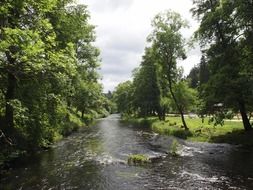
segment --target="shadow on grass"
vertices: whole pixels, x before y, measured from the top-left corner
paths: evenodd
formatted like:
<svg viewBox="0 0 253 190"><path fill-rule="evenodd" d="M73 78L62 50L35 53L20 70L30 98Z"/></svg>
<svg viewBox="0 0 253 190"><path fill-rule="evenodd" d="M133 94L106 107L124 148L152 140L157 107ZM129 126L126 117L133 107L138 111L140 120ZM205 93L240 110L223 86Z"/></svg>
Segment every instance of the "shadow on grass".
<svg viewBox="0 0 253 190"><path fill-rule="evenodd" d="M175 130L171 132L171 136L172 135L179 138L183 139L187 139L188 137L192 137L193 135L193 133L191 131L187 130Z"/></svg>
<svg viewBox="0 0 253 190"><path fill-rule="evenodd" d="M217 143L225 143L237 145L253 146L253 130L249 131L246 131L242 129L241 130L237 129L238 130L234 130L231 132L229 132L225 134L214 136L213 135L210 139L210 142Z"/></svg>
<svg viewBox="0 0 253 190"><path fill-rule="evenodd" d="M120 121L123 123L129 123L133 125L135 125L139 127L151 127L153 123L154 123L159 120L157 119L159 118L155 118L155 117L153 118L124 118Z"/></svg>
<svg viewBox="0 0 253 190"><path fill-rule="evenodd" d="M160 122L152 125L152 130L157 133L164 135L173 136L183 139L186 139L193 136L193 135L192 131L188 130L186 130L178 126L174 125L168 124L168 122Z"/></svg>

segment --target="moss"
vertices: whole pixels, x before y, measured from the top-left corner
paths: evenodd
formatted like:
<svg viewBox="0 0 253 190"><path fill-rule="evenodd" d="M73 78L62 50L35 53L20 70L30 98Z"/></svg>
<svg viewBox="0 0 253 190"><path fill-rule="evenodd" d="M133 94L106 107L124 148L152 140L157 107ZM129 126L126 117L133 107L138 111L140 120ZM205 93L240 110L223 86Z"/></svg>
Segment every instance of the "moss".
<svg viewBox="0 0 253 190"><path fill-rule="evenodd" d="M136 165L141 165L146 164L151 162L149 158L147 156L140 154L132 154L134 155L129 155L128 160L128 164L133 165L131 164Z"/></svg>

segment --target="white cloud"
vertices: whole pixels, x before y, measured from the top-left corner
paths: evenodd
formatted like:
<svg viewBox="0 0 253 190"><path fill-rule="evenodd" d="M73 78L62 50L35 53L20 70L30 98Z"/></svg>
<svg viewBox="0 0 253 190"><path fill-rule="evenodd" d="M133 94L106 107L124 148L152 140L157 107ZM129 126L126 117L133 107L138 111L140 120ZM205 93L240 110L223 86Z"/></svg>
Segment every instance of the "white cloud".
<svg viewBox="0 0 253 190"><path fill-rule="evenodd" d="M78 3L82 3L88 5L88 9L91 14L91 23L96 25L97 40L96 44L101 51L102 64L101 69L101 73L103 77L102 82L104 86L104 91L113 90L118 83L130 79L132 74L132 70L139 65L146 45L146 39L152 30L151 25L151 21L154 16L160 12L170 9L180 13L184 18L188 20L191 26L190 30L184 30L183 33L185 37L189 38L197 27L197 23L191 18L191 14L189 11L192 6L192 1L190 0L131 0L105 0L101 1L97 0L78 0ZM199 62L199 49L189 52L186 60L180 62L179 65L183 66L186 75L193 66Z"/></svg>

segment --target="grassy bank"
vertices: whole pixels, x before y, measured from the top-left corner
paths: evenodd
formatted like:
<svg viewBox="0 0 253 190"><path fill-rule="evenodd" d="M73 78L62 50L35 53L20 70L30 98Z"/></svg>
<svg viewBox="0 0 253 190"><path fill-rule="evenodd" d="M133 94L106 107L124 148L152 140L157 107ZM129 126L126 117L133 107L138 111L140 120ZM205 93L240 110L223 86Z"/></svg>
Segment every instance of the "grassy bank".
<svg viewBox="0 0 253 190"><path fill-rule="evenodd" d="M165 121L159 121L156 117L140 118L135 118L129 119L126 121L137 124L144 125L151 127L154 132L161 134L174 136L192 141L204 142L219 143L240 144L248 146L253 146L253 131L244 132L243 125L241 121L225 121L224 126L218 126L214 127L213 124L209 124L206 118L202 124L201 118L187 118L186 116L186 121L190 131L185 131L182 127L181 117L175 117L171 116L167 117Z"/></svg>

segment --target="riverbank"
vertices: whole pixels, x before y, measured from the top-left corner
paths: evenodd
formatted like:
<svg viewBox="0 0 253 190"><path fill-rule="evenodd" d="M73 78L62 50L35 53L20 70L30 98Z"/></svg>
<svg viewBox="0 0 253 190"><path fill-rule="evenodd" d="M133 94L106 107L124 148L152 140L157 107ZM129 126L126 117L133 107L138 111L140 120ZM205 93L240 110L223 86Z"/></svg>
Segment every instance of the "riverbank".
<svg viewBox="0 0 253 190"><path fill-rule="evenodd" d="M41 143L37 145L37 144L33 146L31 145L23 146L4 144L4 147L1 147L0 154L0 171L1 169L0 175L7 169L11 167L12 163L18 158L27 156L36 152L45 150L49 149L57 142L77 131L92 124L94 120L108 116L110 114L98 114L94 115L90 114L85 114L83 118L82 118L80 113L77 113L72 110L71 110L68 115L67 119L66 120L61 127L56 127L56 130L53 131L52 137L51 141L44 141Z"/></svg>
<svg viewBox="0 0 253 190"><path fill-rule="evenodd" d="M53 148L47 151L43 151L31 156L17 160L16 164L4 175L0 177L1 189L24 189L28 190L39 189L75 189L79 190L86 189L120 190L136 189L140 190L153 189L230 189L252 189L253 175L253 165L250 164L253 158L253 149L247 149L242 147L230 146L226 144L190 143L183 140L178 140L179 146L175 145L172 146L174 138L153 134L150 130L127 123L121 123L119 115L112 115L106 118L98 120L92 127L83 128L80 132L75 133L55 144ZM172 154L176 148L178 156Z"/></svg>
<svg viewBox="0 0 253 190"><path fill-rule="evenodd" d="M241 121L232 121L226 120L223 126L213 126L213 124L208 123L208 119L205 119L203 124L201 118L195 117L194 118L186 117L186 122L189 128L189 131L185 131L182 127L181 117L168 116L165 121L160 121L157 117L137 118L124 118L123 121L128 122L135 124L149 127L156 133L164 135L169 135L174 136L191 141L199 142L220 143L225 143L237 145L253 146L253 131L244 131L243 125Z"/></svg>

